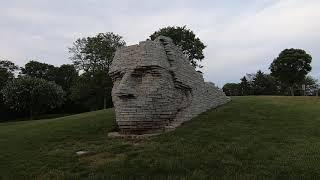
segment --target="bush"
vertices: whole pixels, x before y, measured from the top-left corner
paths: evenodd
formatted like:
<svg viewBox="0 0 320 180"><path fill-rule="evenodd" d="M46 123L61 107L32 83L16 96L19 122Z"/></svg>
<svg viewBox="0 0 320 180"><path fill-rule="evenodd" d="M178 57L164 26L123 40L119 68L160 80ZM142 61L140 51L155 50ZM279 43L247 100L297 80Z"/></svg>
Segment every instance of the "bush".
<svg viewBox="0 0 320 180"><path fill-rule="evenodd" d="M19 112L26 111L24 112L29 112L31 120L34 114L46 112L51 109L58 107L63 104L64 98L64 92L61 87L53 82L47 81L46 80L32 77L25 76L23 77L19 77L10 82L2 89L2 93L4 98L4 102L9 108Z"/></svg>

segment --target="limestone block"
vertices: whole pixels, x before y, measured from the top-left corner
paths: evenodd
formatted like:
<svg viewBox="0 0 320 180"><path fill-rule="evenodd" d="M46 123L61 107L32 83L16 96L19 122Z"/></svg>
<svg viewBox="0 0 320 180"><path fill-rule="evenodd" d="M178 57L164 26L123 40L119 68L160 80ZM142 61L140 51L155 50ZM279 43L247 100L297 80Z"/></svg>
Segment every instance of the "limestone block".
<svg viewBox="0 0 320 180"><path fill-rule="evenodd" d="M113 60L109 73L114 83L112 91L112 97L115 108L116 116L116 120L120 130L119 134L135 134L156 133L179 126L185 121L189 120L201 113L207 110L227 103L230 99L219 89L212 83L204 81L202 74L196 71L190 64L187 58L178 47L174 45L171 39L167 37L161 36L154 41L144 41L136 45L129 46L118 49Z"/></svg>

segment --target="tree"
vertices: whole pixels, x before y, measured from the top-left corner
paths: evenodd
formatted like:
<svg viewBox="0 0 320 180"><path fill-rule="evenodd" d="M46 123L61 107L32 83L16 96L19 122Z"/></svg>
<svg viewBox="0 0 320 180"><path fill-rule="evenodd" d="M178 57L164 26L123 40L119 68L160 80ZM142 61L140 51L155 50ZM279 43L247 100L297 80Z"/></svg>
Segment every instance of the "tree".
<svg viewBox="0 0 320 180"><path fill-rule="evenodd" d="M11 117L13 113L11 113L9 108L7 108L4 104L3 96L1 92L1 91L6 84L14 79L14 73L20 68L13 63L13 62L6 60L0 60L0 117L1 117L0 121L6 120Z"/></svg>
<svg viewBox="0 0 320 180"><path fill-rule="evenodd" d="M32 77L44 79L48 81L54 81L54 82L62 87L64 91L69 91L69 90L72 85L76 80L78 76L78 72L75 68L74 65L66 64L59 66L61 67L56 67L50 64L43 63L35 61L31 61L26 64L24 68L21 68L21 74Z"/></svg>
<svg viewBox="0 0 320 180"><path fill-rule="evenodd" d="M33 115L37 113L49 111L47 110L55 108L62 104L64 99L64 93L61 87L53 82L45 81L47 80L26 76L22 77L19 77L8 83L1 91L4 97L5 103L7 105L11 108L17 111L28 111L31 119L32 119Z"/></svg>
<svg viewBox="0 0 320 180"><path fill-rule="evenodd" d="M223 89L223 90L227 96L237 96L241 95L240 92L240 87L239 87L240 85L236 83L228 83L224 85L222 89Z"/></svg>
<svg viewBox="0 0 320 180"><path fill-rule="evenodd" d="M76 81L78 78L78 72L75 68L74 66L75 65L65 64L55 69L54 76L54 80L56 83L56 84L60 85L65 92L69 92L71 87Z"/></svg>
<svg viewBox="0 0 320 180"><path fill-rule="evenodd" d="M203 50L207 47L201 41L199 38L198 39L192 30L186 28L186 26L181 27L177 26L175 27L167 26L169 27L162 28L150 35L151 40L155 40L157 37L161 35L169 37L173 40L174 44L180 47L185 55L187 56L189 60L191 65L196 68L197 67L201 68L203 67L197 63L201 61L205 58L204 57Z"/></svg>
<svg viewBox="0 0 320 180"><path fill-rule="evenodd" d="M250 95L251 95L251 90L252 92L251 88L252 90L251 84L247 79L245 75L244 77L240 79L241 83L240 81L239 88L241 95L245 96Z"/></svg>
<svg viewBox="0 0 320 180"><path fill-rule="evenodd" d="M78 72L72 64L64 64L59 67L55 68L55 74L54 72L55 79L55 83L61 86L65 93L65 100L63 104L60 108L54 109L55 112L62 113L77 113L85 111L82 107L81 104L77 104L76 102L72 100L71 96L72 92L72 86L77 83L77 82L79 78L79 74Z"/></svg>
<svg viewBox="0 0 320 180"><path fill-rule="evenodd" d="M71 58L75 67L79 70L83 70L84 74L80 78L78 82L74 86L72 92L72 96L74 100L78 100L83 99L83 101L88 108L93 109L91 108L98 109L105 108L110 105L111 99L111 93L112 84L110 79L108 75L109 68L112 62L115 53L117 48L124 46L126 44L122 37L113 33L109 32L110 33L100 33L93 37L89 37L77 39L73 44L73 47L69 48L69 52L72 54Z"/></svg>
<svg viewBox="0 0 320 180"><path fill-rule="evenodd" d="M258 70L254 78L253 79L253 87L254 95L273 95L277 94L277 84L274 78L268 74L263 73L261 70Z"/></svg>
<svg viewBox="0 0 320 180"><path fill-rule="evenodd" d="M20 68L13 63L13 62L6 60L0 60L0 90L3 88L8 81L13 79L14 77L14 72L18 70Z"/></svg>
<svg viewBox="0 0 320 180"><path fill-rule="evenodd" d="M72 86L71 91L71 99L79 104L83 105L85 109L92 110L105 109L108 107L112 107L112 101L111 97L112 83L111 79L108 75L106 71L99 70L101 71L91 72L86 72L82 74L81 75L76 83Z"/></svg>
<svg viewBox="0 0 320 180"><path fill-rule="evenodd" d="M304 80L306 75L312 70L311 65L312 57L303 50L299 49L284 49L279 55L272 63L269 68L271 71L271 75L276 78L283 84L289 87L291 95L294 96L294 87L295 85L300 83Z"/></svg>
<svg viewBox="0 0 320 180"><path fill-rule="evenodd" d="M126 44L122 37L111 32L106 33L100 33L93 37L79 38L73 43L73 47L69 48L69 53L71 53L71 59L73 63L78 70L83 70L86 72L94 72L98 70L104 70L108 72L110 66L114 56L116 49L120 47L125 46Z"/></svg>
<svg viewBox="0 0 320 180"><path fill-rule="evenodd" d="M305 85L304 95L314 95L318 96L319 86L320 88L319 82L318 80L311 76L306 76L306 77L303 84Z"/></svg>
<svg viewBox="0 0 320 180"><path fill-rule="evenodd" d="M54 81L55 79L55 75L56 67L52 65L32 60L26 64L24 68L21 68L21 73L25 75L32 77L44 79L50 81Z"/></svg>
<svg viewBox="0 0 320 180"><path fill-rule="evenodd" d="M13 72L12 74L11 72L6 70L7 69L1 68L0 69L0 89L5 86L5 85L9 80L14 78Z"/></svg>
<svg viewBox="0 0 320 180"><path fill-rule="evenodd" d="M19 67L12 62L7 60L0 60L0 67L1 69L5 69L10 72L13 72L19 69Z"/></svg>

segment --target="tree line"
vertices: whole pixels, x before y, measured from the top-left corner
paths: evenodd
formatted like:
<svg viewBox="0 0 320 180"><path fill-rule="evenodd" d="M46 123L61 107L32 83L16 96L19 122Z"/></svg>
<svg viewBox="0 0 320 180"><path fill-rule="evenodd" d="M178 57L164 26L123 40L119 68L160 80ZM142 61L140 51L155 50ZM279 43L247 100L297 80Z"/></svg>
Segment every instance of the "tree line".
<svg viewBox="0 0 320 180"><path fill-rule="evenodd" d="M109 68L112 62L116 49L126 45L122 36L111 32L106 33L100 33L91 37L85 37L77 39L68 50L70 55L71 63L58 66L45 63L40 60L31 60L23 66L19 67L10 60L0 59L0 121L18 119L35 119L47 114L52 115L71 114L113 107L111 95L112 82L108 74ZM280 53L278 57L270 64L270 75L259 70L255 73L246 75L242 78L240 83L228 83L224 85L223 89L226 94L231 96L254 95L317 95L319 86L317 80L307 75L311 70L311 56L303 50L297 49L286 49ZM204 58L203 51L206 47L194 33L193 31L183 26L170 26L157 30L148 37L153 40L162 35L170 37L176 45L180 47L183 52L188 58L191 65L198 70L202 68L200 63Z"/></svg>
<svg viewBox="0 0 320 180"><path fill-rule="evenodd" d="M312 57L305 51L301 49L285 49L280 53L278 57L274 59L269 68L272 73L265 73L259 70L255 73L247 74L240 79L240 83L228 83L223 86L223 90L227 95L232 96L262 95L288 95L295 96L293 95L304 96L306 95L311 96L318 96L320 86L318 80L308 74L312 69L311 65Z"/></svg>
<svg viewBox="0 0 320 180"><path fill-rule="evenodd" d="M116 49L126 45L122 36L111 32L101 33L91 37L85 37L77 39L68 50L72 64L64 64L58 67L38 60L31 60L22 67L18 66L11 61L0 58L0 121L18 119L36 119L48 114L71 114L108 108L113 106L111 97L112 83L111 79L108 75L109 68L112 62ZM172 37L174 43L182 49L184 53L189 59L191 65L195 68L201 68L200 62L204 57L203 50L206 46L196 36L193 31L184 26L180 27L168 27L162 28L148 36L152 40L161 35Z"/></svg>

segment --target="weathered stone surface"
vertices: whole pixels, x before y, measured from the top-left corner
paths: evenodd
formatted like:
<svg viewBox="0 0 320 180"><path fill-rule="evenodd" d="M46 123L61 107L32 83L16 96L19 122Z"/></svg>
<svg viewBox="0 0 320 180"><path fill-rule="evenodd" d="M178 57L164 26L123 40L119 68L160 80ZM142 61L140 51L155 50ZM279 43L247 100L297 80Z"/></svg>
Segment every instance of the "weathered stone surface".
<svg viewBox="0 0 320 180"><path fill-rule="evenodd" d="M120 48L116 53L112 64L109 73L113 80L114 84L112 92L112 98L114 103L116 115L116 119L121 134L135 134L158 133L167 130L172 130L184 122L211 108L224 104L231 100L225 94L212 83L204 82L202 74L198 72L190 65L188 60L179 48L173 44L172 40L168 37L160 36L154 41L144 41L136 45Z"/></svg>

